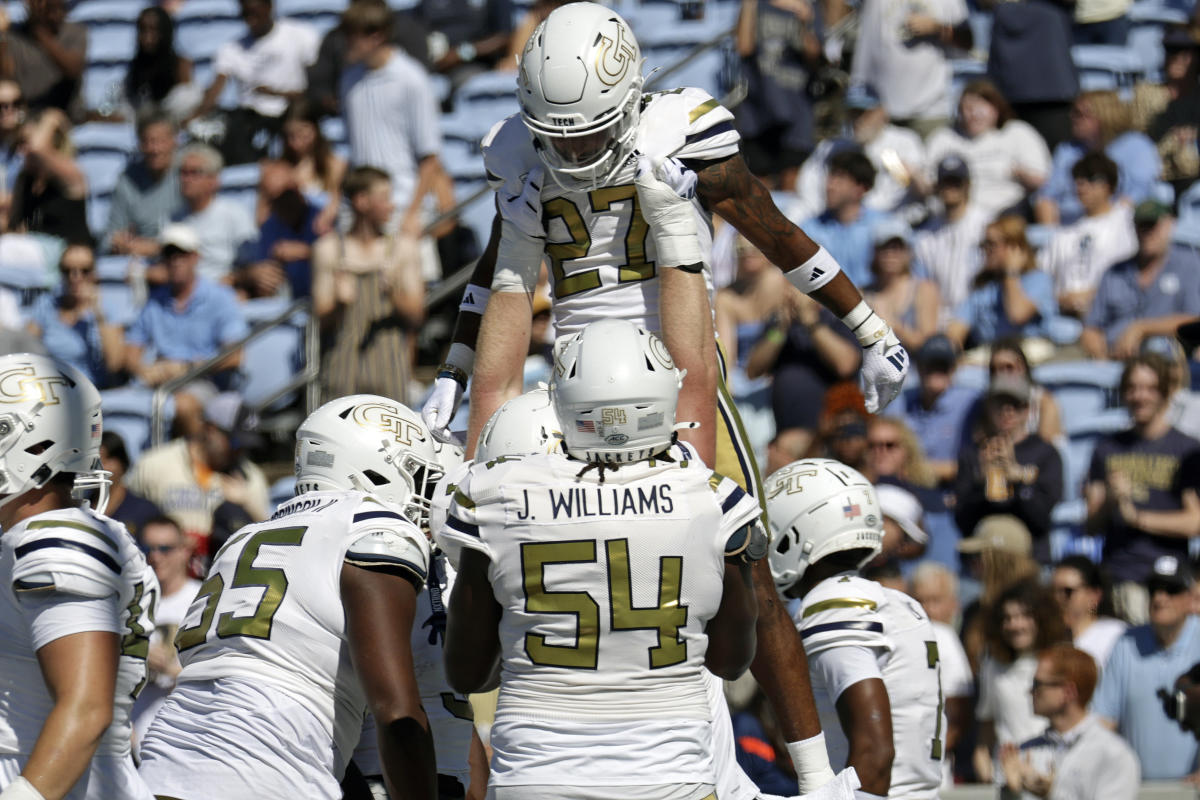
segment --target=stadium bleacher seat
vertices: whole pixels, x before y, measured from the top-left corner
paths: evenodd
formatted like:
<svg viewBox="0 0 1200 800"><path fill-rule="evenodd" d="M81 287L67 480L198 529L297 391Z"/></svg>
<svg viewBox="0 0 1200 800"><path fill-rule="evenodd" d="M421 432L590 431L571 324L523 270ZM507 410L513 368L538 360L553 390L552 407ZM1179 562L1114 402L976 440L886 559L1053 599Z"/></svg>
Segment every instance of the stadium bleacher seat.
<svg viewBox="0 0 1200 800"><path fill-rule="evenodd" d="M1173 240L1178 243L1200 248L1200 182L1196 182L1179 197L1178 208L1178 217L1173 234Z"/></svg>
<svg viewBox="0 0 1200 800"><path fill-rule="evenodd" d="M488 242L494 213L493 194L489 191L485 191L460 210L460 223L474 231L481 248ZM455 196L457 202L462 202L472 197L483 189L487 189L487 183L481 179L472 181L455 181Z"/></svg>
<svg viewBox="0 0 1200 800"><path fill-rule="evenodd" d="M516 75L512 72L493 72L480 73L468 79L460 86L455 94L456 113L475 116L482 128L481 136L497 121L520 111L516 93Z"/></svg>
<svg viewBox="0 0 1200 800"><path fill-rule="evenodd" d="M96 261L98 279L101 284L108 283L125 283L129 269L130 255L109 255L107 256L99 256Z"/></svg>
<svg viewBox="0 0 1200 800"><path fill-rule="evenodd" d="M95 23L88 25L87 63L91 65L108 64L127 64L136 52L136 29L133 23L126 21L99 24Z"/></svg>
<svg viewBox="0 0 1200 800"><path fill-rule="evenodd" d="M482 156L477 147L462 139L447 137L442 142L441 159L444 167L449 175L456 180L470 180L483 179L486 175Z"/></svg>
<svg viewBox="0 0 1200 800"><path fill-rule="evenodd" d="M68 20L74 22L90 26L115 22L134 23L138 15L147 4L143 0L89 0L85 2L78 2L71 9L68 15ZM89 50L93 42L89 41Z"/></svg>
<svg viewBox="0 0 1200 800"><path fill-rule="evenodd" d="M111 205L111 195L94 195L88 197L86 203L86 212L88 228L98 240L103 234L107 228Z"/></svg>
<svg viewBox="0 0 1200 800"><path fill-rule="evenodd" d="M176 47L181 54L193 59L211 59L225 43L238 39L246 34L246 27L240 19L216 18L199 18L180 22L176 31Z"/></svg>
<svg viewBox="0 0 1200 800"><path fill-rule="evenodd" d="M1064 428L1067 434L1071 435L1074 426L1086 427L1093 416L1115 405L1117 386L1123 366L1119 362L1086 360L1088 361L1053 362L1037 366L1033 372L1034 379L1052 393L1060 403Z"/></svg>
<svg viewBox="0 0 1200 800"><path fill-rule="evenodd" d="M82 94L85 106L90 109L104 109L114 106L120 99L123 82L128 68L126 63L104 64L89 65L84 72L82 86Z"/></svg>
<svg viewBox="0 0 1200 800"><path fill-rule="evenodd" d="M103 150L93 150L79 153L77 159L87 178L89 195L109 195L113 190L128 161L128 155L120 152Z"/></svg>
<svg viewBox="0 0 1200 800"><path fill-rule="evenodd" d="M272 515L276 509L295 495L295 477L292 475L286 475L273 482L269 488L269 498L271 506Z"/></svg>
<svg viewBox="0 0 1200 800"><path fill-rule="evenodd" d="M347 132L344 120L340 117L331 116L323 119L320 124L321 131L326 139L333 145L345 144L347 141Z"/></svg>
<svg viewBox="0 0 1200 800"><path fill-rule="evenodd" d="M141 386L129 386L101 391L101 406L105 430L112 430L119 434L125 442L131 459L135 461L149 444L152 390Z"/></svg>
<svg viewBox="0 0 1200 800"><path fill-rule="evenodd" d="M99 122L89 122L74 128L71 133L71 139L77 151L81 153L96 150L103 150L130 154L136 149L137 143L135 127L131 124Z"/></svg>
<svg viewBox="0 0 1200 800"><path fill-rule="evenodd" d="M219 194L223 197L234 200L244 206L250 214L254 214L257 203L257 189L260 170L258 164L252 163L223 168L221 175Z"/></svg>
<svg viewBox="0 0 1200 800"><path fill-rule="evenodd" d="M98 288L100 306L105 316L111 323L125 325L132 323L137 315L138 309L135 304L133 290L123 282L101 282Z"/></svg>
<svg viewBox="0 0 1200 800"><path fill-rule="evenodd" d="M1145 76L1147 70L1141 57L1132 47L1113 45L1076 45L1071 48L1071 55L1079 73L1080 85L1083 90L1104 89L1118 90L1127 95L1137 80Z"/></svg>
<svg viewBox="0 0 1200 800"><path fill-rule="evenodd" d="M237 0L187 0L174 15L177 25L195 20L213 19L236 20L240 19L240 9Z"/></svg>
<svg viewBox="0 0 1200 800"><path fill-rule="evenodd" d="M701 88L718 98L723 94L721 80L726 58L725 51L719 48L710 49L700 53L685 63L679 64L681 60L688 56L695 47L695 43L680 43L680 44L643 47L642 51L648 63L658 65L673 65L663 70L661 79L658 75L653 76L650 88L655 89L682 86Z"/></svg>
<svg viewBox="0 0 1200 800"><path fill-rule="evenodd" d="M1170 25L1187 23L1188 15L1181 10L1154 3L1139 2L1132 5L1128 12L1131 26L1127 41L1128 46L1139 55L1149 75L1158 80L1164 61L1164 52L1162 44L1162 37L1165 28Z"/></svg>
<svg viewBox="0 0 1200 800"><path fill-rule="evenodd" d="M970 58L960 58L951 60L951 85L949 95L952 110L956 109L960 96L967 83L987 77L986 62L978 59Z"/></svg>

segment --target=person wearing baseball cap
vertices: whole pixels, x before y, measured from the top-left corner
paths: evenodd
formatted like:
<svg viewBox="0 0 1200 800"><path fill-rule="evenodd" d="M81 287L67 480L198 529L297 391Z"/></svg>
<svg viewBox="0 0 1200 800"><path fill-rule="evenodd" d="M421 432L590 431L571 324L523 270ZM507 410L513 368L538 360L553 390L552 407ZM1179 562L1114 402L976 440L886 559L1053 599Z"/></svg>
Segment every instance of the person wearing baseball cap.
<svg viewBox="0 0 1200 800"><path fill-rule="evenodd" d="M916 436L939 482L952 481L957 472L959 447L965 422L977 396L978 392L953 382L958 354L957 347L943 334L935 334L927 339L914 356L919 376L919 385L904 392L898 400L903 410L897 415L903 417Z"/></svg>
<svg viewBox="0 0 1200 800"><path fill-rule="evenodd" d="M916 236L913 247L916 259L939 288L940 314L947 319L968 297L974 277L981 263L982 255L979 246L991 217L973 198L970 172L966 160L956 152L943 157L937 164L934 191L941 208L932 215Z"/></svg>

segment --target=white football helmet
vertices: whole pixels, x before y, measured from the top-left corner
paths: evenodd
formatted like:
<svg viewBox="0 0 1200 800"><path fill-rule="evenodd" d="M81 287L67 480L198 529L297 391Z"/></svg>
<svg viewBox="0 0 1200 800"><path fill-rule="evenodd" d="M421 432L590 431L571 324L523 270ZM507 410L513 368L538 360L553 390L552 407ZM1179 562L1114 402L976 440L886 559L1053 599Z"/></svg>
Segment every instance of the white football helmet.
<svg viewBox="0 0 1200 800"><path fill-rule="evenodd" d="M446 448L447 453L440 453L418 414L397 401L377 395L352 395L330 401L313 412L298 428L295 463L297 494L326 490L366 492L402 507L409 520L423 529L427 526L430 500L434 486L443 474L442 457L453 462L453 448Z"/></svg>
<svg viewBox="0 0 1200 800"><path fill-rule="evenodd" d="M534 135L537 151L553 175L601 183L622 166L632 151L640 114L643 58L630 26L612 9L593 2L577 2L558 7L538 26L526 44L519 64L518 91L523 121Z"/></svg>
<svg viewBox="0 0 1200 800"><path fill-rule="evenodd" d="M474 460L480 463L487 462L500 456L563 452L563 434L547 388L541 386L508 401L495 412L482 429L477 443Z"/></svg>
<svg viewBox="0 0 1200 800"><path fill-rule="evenodd" d="M109 473L101 469L99 452L102 429L101 400L99 392L85 375L73 367L47 356L23 353L0 356L0 507L29 490L42 487L58 473L74 473L74 495L92 499L96 511L103 513L108 501Z"/></svg>
<svg viewBox="0 0 1200 800"><path fill-rule="evenodd" d="M605 319L591 323L578 333L557 341L554 370L550 392L570 456L589 462L622 463L647 459L670 446L675 438L678 391L686 372L678 369L660 338L627 320Z"/></svg>
<svg viewBox="0 0 1200 800"><path fill-rule="evenodd" d="M861 473L836 460L812 457L793 462L770 474L764 485L767 501L767 512L772 534L769 561L777 588L782 592L792 587L803 575L808 566L833 553L861 549L866 553L856 566L861 568L879 553L882 547L882 515L874 487Z"/></svg>

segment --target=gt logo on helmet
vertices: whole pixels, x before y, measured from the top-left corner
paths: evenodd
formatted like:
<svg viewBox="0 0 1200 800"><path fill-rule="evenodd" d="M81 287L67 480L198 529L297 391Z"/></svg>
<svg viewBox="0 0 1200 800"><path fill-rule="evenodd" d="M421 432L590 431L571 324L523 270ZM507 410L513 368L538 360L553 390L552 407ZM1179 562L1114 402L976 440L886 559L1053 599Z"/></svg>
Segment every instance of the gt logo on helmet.
<svg viewBox="0 0 1200 800"><path fill-rule="evenodd" d="M425 441L424 433L419 426L399 416L398 409L392 406L376 403L356 406L353 410L351 417L353 421L363 427L375 429L392 434L397 443L411 447L413 440Z"/></svg>
<svg viewBox="0 0 1200 800"><path fill-rule="evenodd" d="M70 386L72 382L62 375L48 376L37 376L33 366L11 368L0 374L0 402L9 404L30 401L39 401L47 405L55 405L61 402L55 390L55 386Z"/></svg>
<svg viewBox="0 0 1200 800"><path fill-rule="evenodd" d="M605 85L612 86L617 85L624 77L633 63L635 56L635 51L633 47L626 39L626 31L624 25L616 24L616 40L606 36L602 36L596 63L598 77Z"/></svg>
<svg viewBox="0 0 1200 800"><path fill-rule="evenodd" d="M799 480L803 477L814 477L819 473L815 470L807 469L780 475L778 480L768 493L768 499L772 499L781 494L785 493L789 495L804 491L803 481Z"/></svg>

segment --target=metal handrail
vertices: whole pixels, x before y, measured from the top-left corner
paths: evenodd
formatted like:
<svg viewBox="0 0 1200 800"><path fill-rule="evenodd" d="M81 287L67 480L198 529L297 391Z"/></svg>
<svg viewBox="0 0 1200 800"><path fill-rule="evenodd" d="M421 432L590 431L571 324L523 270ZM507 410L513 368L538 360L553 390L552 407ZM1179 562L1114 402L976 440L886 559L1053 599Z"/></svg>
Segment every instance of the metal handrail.
<svg viewBox="0 0 1200 800"><path fill-rule="evenodd" d="M289 392L305 387L306 412L311 412L319 403L319 389L317 382L319 371L319 334L315 314L311 313L312 301L308 298L301 298L292 302L284 311L272 318L256 325L247 336L222 348L217 354L195 366L182 375L163 383L154 390L151 406L151 444L156 447L166 441L167 434L164 410L167 398L184 385L213 371L223 361L251 342L287 321L298 313L309 311L305 326L305 363L300 373L284 388L251 409L258 412Z"/></svg>

